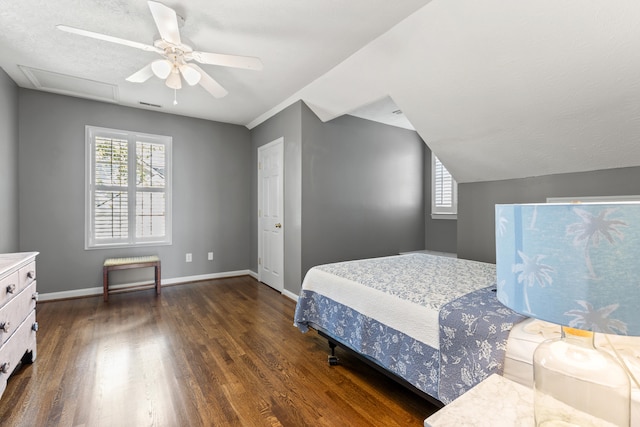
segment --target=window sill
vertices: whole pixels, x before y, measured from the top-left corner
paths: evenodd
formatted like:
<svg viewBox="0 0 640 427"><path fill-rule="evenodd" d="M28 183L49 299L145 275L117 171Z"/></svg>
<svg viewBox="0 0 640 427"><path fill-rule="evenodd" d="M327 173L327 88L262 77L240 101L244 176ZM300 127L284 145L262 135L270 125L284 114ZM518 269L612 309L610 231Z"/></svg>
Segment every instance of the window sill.
<svg viewBox="0 0 640 427"><path fill-rule="evenodd" d="M431 214L431 218L433 219L456 220L457 220L457 214Z"/></svg>
<svg viewBox="0 0 640 427"><path fill-rule="evenodd" d="M157 241L155 242L143 242L132 244L119 243L109 244L105 244L89 246L85 246L85 250L115 249L133 248L142 247L168 246L172 245L172 241Z"/></svg>

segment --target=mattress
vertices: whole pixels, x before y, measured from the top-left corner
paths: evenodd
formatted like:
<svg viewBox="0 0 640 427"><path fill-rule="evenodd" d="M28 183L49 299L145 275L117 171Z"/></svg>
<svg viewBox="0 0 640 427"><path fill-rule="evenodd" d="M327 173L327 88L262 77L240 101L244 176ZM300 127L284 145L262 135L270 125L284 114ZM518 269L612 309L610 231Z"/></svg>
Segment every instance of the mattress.
<svg viewBox="0 0 640 427"><path fill-rule="evenodd" d="M335 302L351 308L360 313L374 317L380 322L413 338L435 349L439 349L439 334L438 319L440 310L443 305L470 292L484 288L495 283L495 265L472 261L421 254L410 254L336 263L315 267L306 275L302 286L304 290L331 297Z"/></svg>

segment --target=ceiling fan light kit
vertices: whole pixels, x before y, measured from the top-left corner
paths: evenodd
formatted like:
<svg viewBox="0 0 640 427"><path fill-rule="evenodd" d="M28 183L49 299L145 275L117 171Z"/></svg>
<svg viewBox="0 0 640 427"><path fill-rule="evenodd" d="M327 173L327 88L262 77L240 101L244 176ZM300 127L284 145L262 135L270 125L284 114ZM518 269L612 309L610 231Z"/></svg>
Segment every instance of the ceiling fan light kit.
<svg viewBox="0 0 640 427"><path fill-rule="evenodd" d="M55 26L60 30L74 34L123 45L159 54L164 58L151 62L125 79L133 83L143 83L153 76L165 80L166 86L175 90L182 89L182 78L191 86L199 84L214 97L219 98L224 97L228 92L212 77L196 64L189 62L193 60L202 64L214 65L251 70L262 70L262 63L260 58L194 51L190 46L182 43L179 32L178 17L174 10L156 1L148 1L149 8L161 38L150 45L62 25ZM176 104L174 91L174 105Z"/></svg>

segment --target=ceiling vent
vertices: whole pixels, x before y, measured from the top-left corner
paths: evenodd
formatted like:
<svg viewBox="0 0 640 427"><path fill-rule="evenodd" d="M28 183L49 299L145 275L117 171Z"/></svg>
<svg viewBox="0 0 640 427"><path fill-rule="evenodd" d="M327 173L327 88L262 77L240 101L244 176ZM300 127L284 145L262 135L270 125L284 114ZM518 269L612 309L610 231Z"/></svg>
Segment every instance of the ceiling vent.
<svg viewBox="0 0 640 427"><path fill-rule="evenodd" d="M67 95L86 98L113 103L118 102L118 90L117 86L110 84L86 79L63 74L42 70L19 65L19 67L36 89Z"/></svg>
<svg viewBox="0 0 640 427"><path fill-rule="evenodd" d="M158 108L162 108L161 105L151 103L142 101L139 101L139 104L144 106L148 106Z"/></svg>

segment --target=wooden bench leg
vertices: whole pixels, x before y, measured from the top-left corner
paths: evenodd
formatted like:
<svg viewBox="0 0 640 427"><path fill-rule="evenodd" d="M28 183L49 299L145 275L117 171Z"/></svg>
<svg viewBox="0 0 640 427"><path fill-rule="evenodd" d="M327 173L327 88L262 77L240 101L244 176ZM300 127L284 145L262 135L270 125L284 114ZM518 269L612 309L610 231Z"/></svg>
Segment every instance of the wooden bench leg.
<svg viewBox="0 0 640 427"><path fill-rule="evenodd" d="M155 280L156 294L159 295L161 294L161 267L159 261L155 266Z"/></svg>
<svg viewBox="0 0 640 427"><path fill-rule="evenodd" d="M108 267L103 267L103 298L105 302L108 302L108 271L109 271Z"/></svg>

